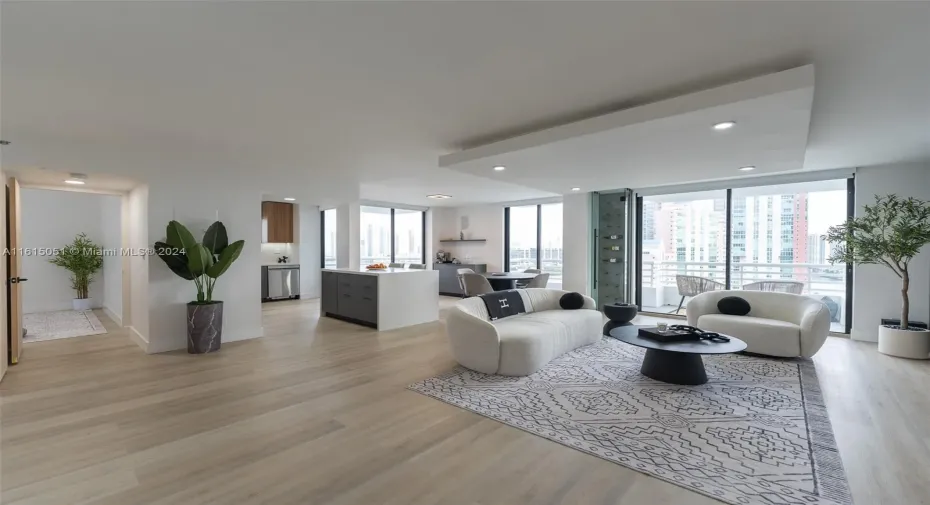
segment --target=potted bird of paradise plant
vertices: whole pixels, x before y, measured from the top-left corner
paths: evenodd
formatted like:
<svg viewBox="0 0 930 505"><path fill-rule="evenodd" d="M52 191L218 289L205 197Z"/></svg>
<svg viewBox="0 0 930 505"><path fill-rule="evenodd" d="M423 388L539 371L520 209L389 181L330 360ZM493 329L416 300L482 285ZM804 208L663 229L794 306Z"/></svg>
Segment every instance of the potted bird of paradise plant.
<svg viewBox="0 0 930 505"><path fill-rule="evenodd" d="M177 221L171 220L167 226L166 239L155 243L155 252L175 274L194 283L196 288L197 298L187 304L187 319L188 353L201 354L217 351L221 348L223 317L223 302L213 299L214 288L219 277L224 274L239 256L244 246L244 240L229 243L226 229L222 222L217 221L210 225L204 234L202 242L198 242L187 228Z"/></svg>

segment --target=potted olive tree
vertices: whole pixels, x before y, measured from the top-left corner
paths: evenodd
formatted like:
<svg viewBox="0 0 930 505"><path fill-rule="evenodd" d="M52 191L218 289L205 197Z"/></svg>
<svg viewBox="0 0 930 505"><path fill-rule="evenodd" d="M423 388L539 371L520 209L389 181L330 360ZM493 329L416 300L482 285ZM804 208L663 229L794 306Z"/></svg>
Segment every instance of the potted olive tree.
<svg viewBox="0 0 930 505"><path fill-rule="evenodd" d="M244 240L229 244L225 226L219 221L214 222L206 231L201 244L197 242L189 230L177 221L172 220L168 223L165 242L155 242L155 252L177 276L194 282L197 293L197 300L187 303L187 316L188 352L194 354L209 353L220 349L222 336L223 312L223 302L213 300L214 288L217 280L239 256L244 245Z"/></svg>
<svg viewBox="0 0 930 505"><path fill-rule="evenodd" d="M89 239L85 233L79 233L71 243L58 250L56 254L49 262L66 269L71 273L71 286L75 291L76 297L71 301L74 311L81 311L90 310L95 302L89 296L89 287L93 279L94 274L102 268L103 264L102 248Z"/></svg>
<svg viewBox="0 0 930 505"><path fill-rule="evenodd" d="M880 325L878 335L878 350L884 354L915 359L927 359L930 354L930 331L909 326L909 306L910 262L930 240L930 203L913 198L900 198L895 195L877 196L875 205L866 205L861 216L849 219L845 224L830 227L825 238L835 247L829 259L831 263L843 262L861 265L872 264L885 266L901 279L902 310L899 325Z"/></svg>

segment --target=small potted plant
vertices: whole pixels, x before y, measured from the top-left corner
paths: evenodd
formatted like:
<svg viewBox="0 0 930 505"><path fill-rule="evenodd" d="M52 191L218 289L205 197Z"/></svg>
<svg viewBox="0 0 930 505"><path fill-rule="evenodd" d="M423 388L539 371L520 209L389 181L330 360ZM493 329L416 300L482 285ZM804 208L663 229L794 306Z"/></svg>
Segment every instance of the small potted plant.
<svg viewBox="0 0 930 505"><path fill-rule="evenodd" d="M229 244L226 228L220 221L214 222L205 232L202 243L197 243L189 230L177 221L170 221L167 227L166 240L155 244L155 252L176 275L194 282L197 292L197 300L187 303L187 312L188 352L192 354L202 354L219 350L221 345L223 317L223 302L213 300L213 293L216 281L240 255L245 242L242 240Z"/></svg>
<svg viewBox="0 0 930 505"><path fill-rule="evenodd" d="M930 355L930 331L909 326L909 302L908 293L910 281L909 264L924 246L930 242L930 203L913 198L900 198L895 195L877 196L875 205L866 205L861 216L849 219L845 224L830 227L825 238L835 247L828 261L832 263L843 262L860 265L872 264L885 266L901 279L902 310L899 325L880 325L878 335L878 350L884 354L915 359L928 359Z"/></svg>
<svg viewBox="0 0 930 505"><path fill-rule="evenodd" d="M102 248L89 239L85 233L77 234L73 241L59 250L53 258L49 259L50 263L67 269L71 274L71 287L75 290L76 296L72 302L74 311L83 311L90 310L95 302L89 296L89 287L93 279L94 274L102 268L103 264Z"/></svg>

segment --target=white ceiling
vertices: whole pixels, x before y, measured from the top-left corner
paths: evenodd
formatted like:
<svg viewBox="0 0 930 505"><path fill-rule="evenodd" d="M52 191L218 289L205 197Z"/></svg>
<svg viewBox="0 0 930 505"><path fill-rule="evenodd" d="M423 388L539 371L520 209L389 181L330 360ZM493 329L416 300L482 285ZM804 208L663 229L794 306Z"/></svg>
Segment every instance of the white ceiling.
<svg viewBox="0 0 930 505"><path fill-rule="evenodd" d="M814 68L809 65L802 67L616 112L458 152L441 157L438 164L476 175L493 176L500 180L537 187L559 193L567 193L576 187L589 191L627 187L635 188L731 178L748 175L738 169L754 165L753 176L803 170L814 89ZM729 130L715 131L712 125L731 120L737 124ZM494 166L506 166L506 171L494 172Z"/></svg>
<svg viewBox="0 0 930 505"><path fill-rule="evenodd" d="M815 170L930 158L930 29L930 3L922 2L224 2L5 2L0 3L2 137L14 143L3 148L4 168L39 166L62 172L108 173L143 180L171 170L195 177L229 177L271 195L299 192L302 199L325 204L352 197L422 205L426 193L452 194L452 204L548 195L565 184L542 177L520 180L521 189L502 185L497 178L437 170L437 157L494 140L803 65L815 64L816 84L803 169ZM639 160L661 168L647 171L638 186L662 183L665 160ZM681 123L650 131L653 146L676 134Z"/></svg>
<svg viewBox="0 0 930 505"><path fill-rule="evenodd" d="M96 174L85 179L85 185L71 185L63 181L74 178L70 173L54 171L39 167L16 167L5 172L5 176L14 177L24 186L28 187L63 190L81 192L92 192L118 194L127 193L140 182L123 176L108 174Z"/></svg>

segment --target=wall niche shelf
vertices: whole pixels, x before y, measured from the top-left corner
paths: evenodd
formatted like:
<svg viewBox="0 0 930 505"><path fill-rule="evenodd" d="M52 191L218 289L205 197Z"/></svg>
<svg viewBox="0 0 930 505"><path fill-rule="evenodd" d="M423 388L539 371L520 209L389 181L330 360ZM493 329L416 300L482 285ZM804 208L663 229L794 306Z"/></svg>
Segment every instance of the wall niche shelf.
<svg viewBox="0 0 930 505"><path fill-rule="evenodd" d="M485 243L487 239L441 239L439 243Z"/></svg>

